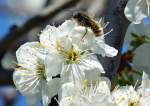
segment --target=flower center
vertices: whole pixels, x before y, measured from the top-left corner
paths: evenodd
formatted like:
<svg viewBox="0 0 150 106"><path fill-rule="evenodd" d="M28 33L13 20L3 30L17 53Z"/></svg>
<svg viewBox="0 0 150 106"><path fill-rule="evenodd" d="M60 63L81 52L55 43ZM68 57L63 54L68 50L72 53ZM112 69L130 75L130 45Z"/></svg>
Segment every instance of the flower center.
<svg viewBox="0 0 150 106"><path fill-rule="evenodd" d="M56 49L59 54L63 55L64 59L65 59L65 63L68 64L79 64L80 55L81 55L80 51L77 49L72 45L71 48L70 47L67 51L66 49L65 51L64 42L57 40L56 45Z"/></svg>
<svg viewBox="0 0 150 106"><path fill-rule="evenodd" d="M139 101L129 101L128 104L128 106L140 106L140 105Z"/></svg>
<svg viewBox="0 0 150 106"><path fill-rule="evenodd" d="M38 71L37 72L40 79L46 79L45 72L45 68L44 64L39 64L37 68Z"/></svg>
<svg viewBox="0 0 150 106"><path fill-rule="evenodd" d="M65 51L65 55L66 63L69 64L77 63L75 64L79 63L80 53L80 52L76 50L72 47L73 48L69 49L66 53Z"/></svg>
<svg viewBox="0 0 150 106"><path fill-rule="evenodd" d="M84 79L83 84L85 87L90 87L91 85L91 81L87 80L85 80Z"/></svg>

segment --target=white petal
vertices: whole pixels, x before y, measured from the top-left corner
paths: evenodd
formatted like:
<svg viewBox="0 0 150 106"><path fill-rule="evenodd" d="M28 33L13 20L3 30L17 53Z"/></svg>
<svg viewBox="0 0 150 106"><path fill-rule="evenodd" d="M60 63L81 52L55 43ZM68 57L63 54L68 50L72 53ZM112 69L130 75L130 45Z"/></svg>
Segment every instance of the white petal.
<svg viewBox="0 0 150 106"><path fill-rule="evenodd" d="M150 64L150 58L149 53L150 55L150 48L149 50L150 46L150 43L145 43L147 44L144 44L136 49L135 52L135 54L133 60L133 68L136 70L140 71L144 71L148 73L149 76L150 74L150 67L149 62Z"/></svg>
<svg viewBox="0 0 150 106"><path fill-rule="evenodd" d="M125 15L128 19L129 20L132 22L136 23L134 24L139 24L142 20L148 16L148 3L147 5L146 0L129 0L125 8Z"/></svg>
<svg viewBox="0 0 150 106"><path fill-rule="evenodd" d="M69 36L63 36L59 38L59 42L60 44L64 49L64 51L69 51L67 50L71 49L73 44L72 45L72 40L73 39L69 38Z"/></svg>
<svg viewBox="0 0 150 106"><path fill-rule="evenodd" d="M101 40L102 41L99 40L96 44L95 48L94 49L95 53L100 54L104 57L106 56L109 57L113 57L117 55L118 54L118 50L113 47L112 47L108 45L103 41Z"/></svg>
<svg viewBox="0 0 150 106"><path fill-rule="evenodd" d="M100 72L98 70L92 69L94 70L89 70L85 71L85 79L95 81L100 77Z"/></svg>
<svg viewBox="0 0 150 106"><path fill-rule="evenodd" d="M144 34L143 30L144 32L143 28L143 26L144 28L143 23L137 24L131 23L128 28L126 33L124 42L126 43L130 43L132 40L132 38L131 33L135 33L139 35L143 35Z"/></svg>
<svg viewBox="0 0 150 106"><path fill-rule="evenodd" d="M144 35L149 37L150 36L150 32L149 28L150 30L150 25L145 25L143 20L140 24L137 24L131 23L128 28L126 33L124 43L128 44L131 43L131 42L133 39L131 35L131 33L134 33L140 36L143 36Z"/></svg>
<svg viewBox="0 0 150 106"><path fill-rule="evenodd" d="M144 97L145 96L149 96L150 92L150 80L148 76L145 72L143 72L142 81L142 82L139 88L138 89L138 93L139 93Z"/></svg>
<svg viewBox="0 0 150 106"><path fill-rule="evenodd" d="M100 81L105 83L108 87L110 90L111 88L111 81L106 77L102 77L102 75L99 79Z"/></svg>
<svg viewBox="0 0 150 106"><path fill-rule="evenodd" d="M100 106L117 106L113 100L112 100L111 96L105 96L105 97L101 102L96 105L97 106L99 106L100 103Z"/></svg>
<svg viewBox="0 0 150 106"><path fill-rule="evenodd" d="M62 70L63 60L61 56L56 54L48 54L46 57L45 64L45 68L46 66L45 70L47 78L47 81L51 80L49 81L51 81L52 76L55 76L61 73Z"/></svg>
<svg viewBox="0 0 150 106"><path fill-rule="evenodd" d="M148 76L145 72L143 72L142 81L142 85L140 85L144 88L150 88L150 80Z"/></svg>
<svg viewBox="0 0 150 106"><path fill-rule="evenodd" d="M76 26L72 32L71 37L73 40L72 42L77 45L84 50L91 49L92 47L95 43L95 38L94 40L95 36L91 30L91 29L83 27L84 26Z"/></svg>
<svg viewBox="0 0 150 106"><path fill-rule="evenodd" d="M68 82L68 83L63 84L59 92L59 100L62 99L66 97L68 97L72 96L75 91L76 90L78 89L74 89L75 87L73 83L72 82Z"/></svg>
<svg viewBox="0 0 150 106"><path fill-rule="evenodd" d="M68 98L64 98L60 100L59 105L60 106L70 106L70 100Z"/></svg>
<svg viewBox="0 0 150 106"><path fill-rule="evenodd" d="M61 31L61 35L59 36L63 36L70 35L70 34L74 28L77 24L74 20L66 20L63 24L58 27L58 29Z"/></svg>
<svg viewBox="0 0 150 106"><path fill-rule="evenodd" d="M84 70L81 70L78 65L74 64L70 66L72 67L71 68L69 77L69 81L71 81L77 84L78 85L82 82L85 76Z"/></svg>
<svg viewBox="0 0 150 106"><path fill-rule="evenodd" d="M146 96L148 97L141 97L140 102L141 106L149 106L150 102L150 96Z"/></svg>
<svg viewBox="0 0 150 106"><path fill-rule="evenodd" d="M58 35L59 34L61 33L59 31L56 27L48 25L42 32L40 35L40 42L43 47L53 49L56 44L56 39Z"/></svg>
<svg viewBox="0 0 150 106"><path fill-rule="evenodd" d="M15 71L13 75L13 79L14 83L19 91L24 95L28 95L35 94L39 93L41 88L41 82L37 75L35 71L31 71L19 69Z"/></svg>
<svg viewBox="0 0 150 106"><path fill-rule="evenodd" d="M49 106L47 105L51 102L51 98L57 94L60 87L60 78L55 78L51 80L52 81L47 82L43 80L42 85L43 85L42 90L42 97L43 105L45 106Z"/></svg>
<svg viewBox="0 0 150 106"><path fill-rule="evenodd" d="M25 68L29 69L33 70L31 69L36 69L38 63L39 65L39 62L43 62L43 61L45 58L46 53L43 49L43 48L40 47L38 42L28 42L30 43L26 43L21 46L16 52L16 56L17 58L18 64L24 67Z"/></svg>
<svg viewBox="0 0 150 106"><path fill-rule="evenodd" d="M100 81L96 90L97 93L101 93L106 95L110 95L110 87L107 83L106 81Z"/></svg>
<svg viewBox="0 0 150 106"><path fill-rule="evenodd" d="M139 100L139 96L132 86L125 86L121 87L117 89L116 89L112 92L112 96L113 96L115 101L116 101L117 104L121 104L118 106L128 106L128 101L138 101Z"/></svg>
<svg viewBox="0 0 150 106"><path fill-rule="evenodd" d="M90 56L86 57L86 58L81 60L80 64L79 65L81 66L79 66L81 70L86 70L84 71L89 70L94 70L94 69L99 71L101 73L105 73L103 67L102 66L95 56Z"/></svg>

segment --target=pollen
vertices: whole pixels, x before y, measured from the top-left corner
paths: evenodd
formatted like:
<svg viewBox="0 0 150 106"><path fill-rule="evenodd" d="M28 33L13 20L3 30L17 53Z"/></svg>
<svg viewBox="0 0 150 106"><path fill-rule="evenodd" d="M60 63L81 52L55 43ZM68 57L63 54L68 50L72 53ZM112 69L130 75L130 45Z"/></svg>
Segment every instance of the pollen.
<svg viewBox="0 0 150 106"><path fill-rule="evenodd" d="M129 101L128 104L128 106L140 106L140 102L138 101Z"/></svg>
<svg viewBox="0 0 150 106"><path fill-rule="evenodd" d="M37 72L40 79L46 79L45 74L45 68L44 64L39 64L37 67Z"/></svg>
<svg viewBox="0 0 150 106"><path fill-rule="evenodd" d="M56 41L56 50L60 53L64 52L64 47L61 45L63 45L62 42L58 41Z"/></svg>
<svg viewBox="0 0 150 106"><path fill-rule="evenodd" d="M87 94L87 93L92 85L91 83L92 82L88 80L84 80L83 83L83 93L86 94Z"/></svg>
<svg viewBox="0 0 150 106"><path fill-rule="evenodd" d="M73 48L75 47L72 47L72 48L68 50L65 54L66 63L70 64L71 63L79 63L80 56L80 52L77 50Z"/></svg>

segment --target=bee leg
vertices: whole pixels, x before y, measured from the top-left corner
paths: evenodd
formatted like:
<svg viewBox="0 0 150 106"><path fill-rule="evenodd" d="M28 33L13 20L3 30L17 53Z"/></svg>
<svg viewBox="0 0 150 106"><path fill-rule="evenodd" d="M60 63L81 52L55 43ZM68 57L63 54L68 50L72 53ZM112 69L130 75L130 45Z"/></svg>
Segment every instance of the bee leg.
<svg viewBox="0 0 150 106"><path fill-rule="evenodd" d="M83 40L83 39L87 33L88 30L87 29L86 27L84 35L82 36L81 40Z"/></svg>

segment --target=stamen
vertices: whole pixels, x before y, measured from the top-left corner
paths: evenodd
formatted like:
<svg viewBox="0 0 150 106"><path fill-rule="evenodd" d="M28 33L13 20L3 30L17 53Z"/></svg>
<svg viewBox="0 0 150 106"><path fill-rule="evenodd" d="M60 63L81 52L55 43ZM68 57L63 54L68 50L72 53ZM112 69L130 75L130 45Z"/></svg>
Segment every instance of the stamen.
<svg viewBox="0 0 150 106"><path fill-rule="evenodd" d="M77 49L76 51L73 47L65 53L64 56L66 60L67 65L68 64L77 63L79 62L80 54L80 53Z"/></svg>
<svg viewBox="0 0 150 106"><path fill-rule="evenodd" d="M149 3L147 9L148 7L148 17L150 14L150 5Z"/></svg>
<svg viewBox="0 0 150 106"><path fill-rule="evenodd" d="M70 67L70 63L67 67L66 71L64 72L68 72Z"/></svg>
<svg viewBox="0 0 150 106"><path fill-rule="evenodd" d="M98 22L99 23L103 22L102 21L102 18L100 18Z"/></svg>
<svg viewBox="0 0 150 106"><path fill-rule="evenodd" d="M103 28L105 29L110 23L108 21L104 26Z"/></svg>
<svg viewBox="0 0 150 106"><path fill-rule="evenodd" d="M148 17L150 14L150 2L147 0L146 0L147 4L148 13Z"/></svg>
<svg viewBox="0 0 150 106"><path fill-rule="evenodd" d="M56 41L56 50L60 53L64 52L64 48L61 43L62 42Z"/></svg>
<svg viewBox="0 0 150 106"><path fill-rule="evenodd" d="M113 29L110 30L110 31L102 35L103 36L105 36L109 34L115 30Z"/></svg>
<svg viewBox="0 0 150 106"><path fill-rule="evenodd" d="M118 85L116 85L112 91L113 92L117 90L120 86Z"/></svg>
<svg viewBox="0 0 150 106"><path fill-rule="evenodd" d="M140 80L137 80L134 86L134 90L135 89L139 81Z"/></svg>
<svg viewBox="0 0 150 106"><path fill-rule="evenodd" d="M59 102L57 98L55 96L54 99L59 105Z"/></svg>
<svg viewBox="0 0 150 106"><path fill-rule="evenodd" d="M128 106L141 106L139 104L141 103L138 101L130 101L129 99Z"/></svg>
<svg viewBox="0 0 150 106"><path fill-rule="evenodd" d="M119 102L116 104L119 104L126 99L124 98L126 97L119 97L121 98Z"/></svg>

